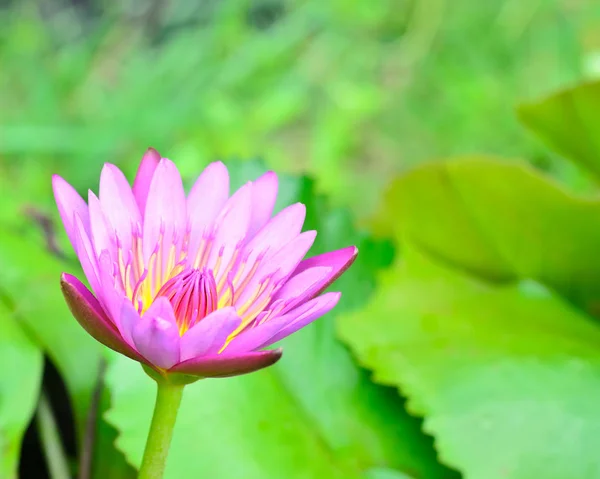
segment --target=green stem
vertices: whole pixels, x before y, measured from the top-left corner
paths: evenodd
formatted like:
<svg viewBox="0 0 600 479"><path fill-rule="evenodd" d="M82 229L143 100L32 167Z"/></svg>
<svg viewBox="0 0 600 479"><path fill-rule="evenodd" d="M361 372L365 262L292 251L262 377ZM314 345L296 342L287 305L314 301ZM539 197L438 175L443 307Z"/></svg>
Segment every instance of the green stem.
<svg viewBox="0 0 600 479"><path fill-rule="evenodd" d="M157 397L153 416L138 479L162 479L170 444L175 423L182 396L184 385L172 384L165 381L157 381Z"/></svg>

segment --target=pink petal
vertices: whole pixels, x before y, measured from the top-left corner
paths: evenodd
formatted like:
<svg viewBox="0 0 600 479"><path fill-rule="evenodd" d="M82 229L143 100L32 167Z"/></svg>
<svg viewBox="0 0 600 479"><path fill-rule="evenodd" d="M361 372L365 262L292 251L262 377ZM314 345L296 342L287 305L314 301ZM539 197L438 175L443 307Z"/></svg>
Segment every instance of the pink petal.
<svg viewBox="0 0 600 479"><path fill-rule="evenodd" d="M265 260L277 252L300 234L304 221L306 213L306 208L302 203L297 203L289 206L280 212L266 224L244 248L249 254L248 263L252 265L259 255L265 255Z"/></svg>
<svg viewBox="0 0 600 479"><path fill-rule="evenodd" d="M97 295L99 301L103 306L108 315L113 321L119 330L121 330L119 320L123 301L128 301L123 290L113 275L114 264L110 256L109 252L105 250L101 253L98 261L98 265L100 286L100 291ZM130 335L128 341L132 344L130 340Z"/></svg>
<svg viewBox="0 0 600 479"><path fill-rule="evenodd" d="M317 297L295 309L279 319L287 321L287 324L274 336L265 343L260 346L262 348L267 347L292 334L325 314L335 307L341 297L341 293L337 292L330 292Z"/></svg>
<svg viewBox="0 0 600 479"><path fill-rule="evenodd" d="M193 375L201 377L229 377L249 373L269 366L278 361L281 357L282 353L281 349L271 350L231 355L223 354L199 357L182 362L170 369L169 372L175 372Z"/></svg>
<svg viewBox="0 0 600 479"><path fill-rule="evenodd" d="M227 274L227 268L236 250L239 248L246 236L250 219L251 211L251 184L247 183L238 190L226 203L219 217L216 221L216 227L215 238L212 246L207 265L215 272L215 278L218 283L223 274ZM220 263L220 268L216 268L217 263Z"/></svg>
<svg viewBox="0 0 600 479"><path fill-rule="evenodd" d="M337 303L341 293L327 293L304 304L282 316L270 319L263 323L247 330L241 333L230 342L224 353L236 353L263 348L272 344L295 332L323 315L333 308Z"/></svg>
<svg viewBox="0 0 600 479"><path fill-rule="evenodd" d="M144 214L143 231L143 250L145 262L149 259L161 237L161 229L163 233L163 238L161 258L165 264L170 251L171 245L175 243L180 244L184 237L186 226L186 214L185 193L180 175L175 165L169 160L161 158L151 182L150 189Z"/></svg>
<svg viewBox="0 0 600 479"><path fill-rule="evenodd" d="M129 300L125 300L121 302L121 309L118 315L115 319L115 323L123 339L132 347L137 348L133 339L133 330L143 321L138 312Z"/></svg>
<svg viewBox="0 0 600 479"><path fill-rule="evenodd" d="M245 330L232 339L223 352L223 354L241 354L257 350L284 327L287 323L286 319L275 318L257 326L252 327Z"/></svg>
<svg viewBox="0 0 600 479"><path fill-rule="evenodd" d="M269 171L253 182L252 191L252 214L248 233L248 237L252 237L268 222L272 215L276 200L278 191L278 180L277 176L274 172Z"/></svg>
<svg viewBox="0 0 600 479"><path fill-rule="evenodd" d="M104 165L101 175L99 197L100 203L105 216L108 223L112 228L124 251L130 250L132 242L132 232L134 227L141 224L141 215L129 183L121 171L114 165L108 163Z"/></svg>
<svg viewBox="0 0 600 479"><path fill-rule="evenodd" d="M89 190L88 194L89 216L92 243L97 254L101 254L105 250L109 252L111 258L116 258L116 253L115 243L113 239L115 237L112 233L111 228L102 210L99 200L93 192Z"/></svg>
<svg viewBox="0 0 600 479"><path fill-rule="evenodd" d="M292 277L299 274L308 269L318 266L326 266L331 268L331 274L320 286L315 295L319 294L323 291L346 271L352 264L355 260L358 254L358 249L354 246L350 246L339 250L329 252L302 260L294 272Z"/></svg>
<svg viewBox="0 0 600 479"><path fill-rule="evenodd" d="M85 231L89 233L90 229L89 222L88 206L71 185L58 175L52 176L52 183L55 200L68 237L75 251L77 251L76 242L75 214L80 217Z"/></svg>
<svg viewBox="0 0 600 479"><path fill-rule="evenodd" d="M158 317L166 321L174 326L177 326L176 319L174 312L173 307L169 300L165 297L161 296L154 300L150 306L143 315L143 320L147 317Z"/></svg>
<svg viewBox="0 0 600 479"><path fill-rule="evenodd" d="M261 265L251 280L244 289L236 300L234 306L239 306L245 304L256 292L261 281L268 276L271 276L273 282L278 283L286 280L309 250L315 239L316 235L316 231L307 231L299 235L287 244L276 253L269 257L268 261L263 261Z"/></svg>
<svg viewBox="0 0 600 479"><path fill-rule="evenodd" d="M95 253L93 246L90 240L80 217L75 213L75 233L76 247L78 257L85 275L92 289L97 296L101 293L101 286L99 278L98 262Z"/></svg>
<svg viewBox="0 0 600 479"><path fill-rule="evenodd" d="M152 178L155 171L161 158L160 154L154 148L149 148L144 155L138 168L134 181L132 190L140 212L144 212Z"/></svg>
<svg viewBox="0 0 600 479"><path fill-rule="evenodd" d="M234 308L230 307L215 311L203 319L184 334L181 338L181 361L185 361L203 355L212 355L218 353L228 337L241 323L241 318L238 317Z"/></svg>
<svg viewBox="0 0 600 479"><path fill-rule="evenodd" d="M109 319L105 315L99 302L85 286L75 277L64 272L61 278L61 289L71 312L82 327L93 337L98 341L108 347L137 361L143 361L140 355L124 341L115 327Z"/></svg>
<svg viewBox="0 0 600 479"><path fill-rule="evenodd" d="M205 233L213 223L225 204L229 196L229 175L227 169L223 163L219 162L214 162L207 166L198 178L193 186L187 199L187 210L188 222L190 229L190 239L189 254L192 262L196 255L202 238Z"/></svg>
<svg viewBox="0 0 600 479"><path fill-rule="evenodd" d="M282 278L290 276L304 256L305 256L312 246L318 232L311 230L302 233L295 238L270 258L269 262L277 266L278 273L275 278L279 280Z"/></svg>
<svg viewBox="0 0 600 479"><path fill-rule="evenodd" d="M331 276L332 267L314 267L293 275L273 297L272 304L280 300L284 306L280 313L283 314L294 308L302 303L311 299L316 296L321 289L322 284Z"/></svg>
<svg viewBox="0 0 600 479"><path fill-rule="evenodd" d="M180 338L178 329L175 323L172 308L168 308L163 304L158 304L155 301L145 314L143 318L134 327L132 331L132 337L137 350L143 356L154 365L160 368L168 369L180 361ZM166 317L158 314L164 314L169 315L169 311L172 317Z"/></svg>

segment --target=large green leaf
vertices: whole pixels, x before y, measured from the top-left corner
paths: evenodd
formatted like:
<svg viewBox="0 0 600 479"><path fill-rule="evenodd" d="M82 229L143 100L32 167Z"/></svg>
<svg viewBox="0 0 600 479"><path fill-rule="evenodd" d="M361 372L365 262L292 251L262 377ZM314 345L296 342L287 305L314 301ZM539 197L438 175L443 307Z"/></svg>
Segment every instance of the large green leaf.
<svg viewBox="0 0 600 479"><path fill-rule="evenodd" d="M600 108L600 80L569 88L535 102L520 105L518 112L520 120L546 143L564 156L573 160L586 168L597 176L600 176L600 118L597 113Z"/></svg>
<svg viewBox="0 0 600 479"><path fill-rule="evenodd" d="M29 240L8 231L0 231L0 288L13 304L15 314L32 337L44 350L62 374L71 398L79 433L83 432L91 395L96 383L99 363L101 356L102 346L90 337L71 316L60 291L59 279L62 271L76 269L75 265L66 265L53 257L34 241Z"/></svg>
<svg viewBox="0 0 600 479"><path fill-rule="evenodd" d="M0 362L3 366L0 375L0 477L7 479L16 478L23 435L29 423L37 402L43 367L43 359L42 354L38 347L30 340L17 323L12 306L5 298L0 297Z"/></svg>
<svg viewBox="0 0 600 479"><path fill-rule="evenodd" d="M92 477L96 479L135 479L137 476L137 471L127 462L125 457L121 451L117 449L114 443L118 435L117 431L103 417L104 413L109 409L110 403L110 393L107 388L103 388L99 404L96 425L96 429L94 449L94 453L92 457Z"/></svg>
<svg viewBox="0 0 600 479"><path fill-rule="evenodd" d="M429 439L420 431L420 422L406 413L403 402L394 390L373 385L365 373L354 364L347 350L334 339L333 323L335 315L354 304L362 304L372 289L374 269L389 261L390 249L354 233L346 215L319 210L324 214L308 217L307 228L320 227L320 241L315 252L333 246L344 247L348 241L357 242L362 251L357 263L334 288L346 293L337 310L283 342L284 357L276 366L254 374L230 379L201 381L186 388L167 468L166 478L193 478L201 475L223 478L267 479L272 478L357 478L376 465L404 471L416 479L454 478L456 474L438 465ZM113 407L105 417L121 432L117 444L133 464L139 465L151 416L154 397L154 386L137 365L126 359L120 359L111 366L108 382L112 395ZM301 186L304 200L312 189L307 182Z"/></svg>
<svg viewBox="0 0 600 479"><path fill-rule="evenodd" d="M510 281L519 278L532 278L551 287L588 310L597 310L600 297L600 269L596 265L597 252L600 241L600 200L575 197L531 168L517 163L505 163L483 157L470 157L448 162L436 162L416 169L395 181L386 197L386 201L377 222L383 233L409 239L428 252L456 266L495 281Z"/></svg>
<svg viewBox="0 0 600 479"><path fill-rule="evenodd" d="M441 459L462 471L467 479L600 479L600 407L600 327L537 283L526 282L496 286L485 284L436 264L431 260L407 250L404 263L389 271L381 288L365 309L339 319L339 332L363 364L375 372L375 378L384 384L397 386L409 396L411 408L426 416L425 429L434 435Z"/></svg>

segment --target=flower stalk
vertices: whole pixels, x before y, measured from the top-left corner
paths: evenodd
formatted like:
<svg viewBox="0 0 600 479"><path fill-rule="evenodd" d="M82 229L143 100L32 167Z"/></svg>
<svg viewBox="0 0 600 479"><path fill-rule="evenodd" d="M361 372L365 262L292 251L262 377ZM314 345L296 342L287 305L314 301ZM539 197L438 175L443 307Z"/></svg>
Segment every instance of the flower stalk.
<svg viewBox="0 0 600 479"><path fill-rule="evenodd" d="M164 472L167 458L174 428L185 384L174 384L164 380L162 381L157 381L157 393L154 411L138 479L162 479Z"/></svg>

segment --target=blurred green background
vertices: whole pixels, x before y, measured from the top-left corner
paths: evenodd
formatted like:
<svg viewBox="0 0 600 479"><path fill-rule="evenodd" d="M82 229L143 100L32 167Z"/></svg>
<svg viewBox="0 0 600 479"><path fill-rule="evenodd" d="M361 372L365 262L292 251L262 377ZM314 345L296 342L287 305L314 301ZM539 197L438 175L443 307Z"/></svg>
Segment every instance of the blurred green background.
<svg viewBox="0 0 600 479"><path fill-rule="evenodd" d="M66 1L7 1L0 12L1 122L0 152L3 178L29 196L48 200L47 174L58 171L83 190L95 184L101 163L112 160L131 174L143 148L152 145L176 161L186 175L196 174L199 166L215 159L263 157L268 166L284 172L307 173L316 179L318 190L362 215L372 212L385 185L393 175L421 161L442 156L482 152L524 157L548 166L548 154L519 127L514 111L515 104L600 74L600 8L596 1L556 0L474 2L469 0L287 1L280 0Z"/></svg>
<svg viewBox="0 0 600 479"><path fill-rule="evenodd" d="M600 365L598 333L600 206L597 202L600 125L600 3L590 0L177 0L104 2L97 0L0 0L0 360L9 365L0 376L0 477L62 478L52 445L62 444L73 478L135 478L151 413L153 386L135 363L111 355L86 336L65 309L57 284L60 271L80 271L56 217L49 178L57 172L82 192L96 190L102 163L115 163L132 179L143 151L151 145L176 163L188 185L211 160L227 162L235 185L274 168L281 176L281 205L298 200L308 205L307 227L320 230L314 253L357 243L361 251L358 262L338 284L344 298L336 311L285 343L285 360L267 371L226 381L202 381L187 391L167 473L168 478L280 479L340 478L387 479L600 479ZM582 83L586 85L540 104L539 99Z"/></svg>

